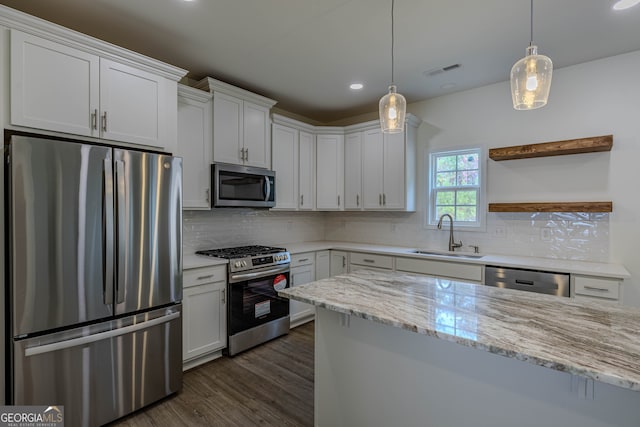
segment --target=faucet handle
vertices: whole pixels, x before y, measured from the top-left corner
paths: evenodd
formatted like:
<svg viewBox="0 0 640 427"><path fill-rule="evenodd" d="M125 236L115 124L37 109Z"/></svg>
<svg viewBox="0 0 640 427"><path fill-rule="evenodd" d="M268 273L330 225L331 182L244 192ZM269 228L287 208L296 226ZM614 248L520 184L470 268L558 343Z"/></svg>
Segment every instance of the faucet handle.
<svg viewBox="0 0 640 427"><path fill-rule="evenodd" d="M455 242L452 243L452 248L459 248L463 246L463 244L462 239L461 241L457 243Z"/></svg>
<svg viewBox="0 0 640 427"><path fill-rule="evenodd" d="M468 245L468 247L470 247L474 249L474 253L478 254L479 252L479 246L477 245Z"/></svg>

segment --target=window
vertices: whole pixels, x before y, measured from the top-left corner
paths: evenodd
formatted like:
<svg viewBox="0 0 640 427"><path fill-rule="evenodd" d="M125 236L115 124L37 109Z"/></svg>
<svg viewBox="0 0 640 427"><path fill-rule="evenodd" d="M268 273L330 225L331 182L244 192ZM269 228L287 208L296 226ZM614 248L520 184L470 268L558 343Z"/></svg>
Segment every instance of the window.
<svg viewBox="0 0 640 427"><path fill-rule="evenodd" d="M482 150L474 149L431 153L429 157L429 188L427 216L427 226L436 225L440 217L444 214L450 214L457 227L484 228L484 183Z"/></svg>

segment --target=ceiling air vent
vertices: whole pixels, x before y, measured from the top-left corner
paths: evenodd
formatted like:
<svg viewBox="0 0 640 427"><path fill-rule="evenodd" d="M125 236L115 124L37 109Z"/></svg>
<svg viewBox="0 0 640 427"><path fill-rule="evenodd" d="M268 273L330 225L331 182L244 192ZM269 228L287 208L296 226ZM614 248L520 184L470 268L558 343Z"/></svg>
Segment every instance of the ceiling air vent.
<svg viewBox="0 0 640 427"><path fill-rule="evenodd" d="M459 64L454 64L447 66L444 67L431 69L424 72L423 74L428 77L433 77L446 72L452 71L454 70L462 67L462 65L458 63Z"/></svg>

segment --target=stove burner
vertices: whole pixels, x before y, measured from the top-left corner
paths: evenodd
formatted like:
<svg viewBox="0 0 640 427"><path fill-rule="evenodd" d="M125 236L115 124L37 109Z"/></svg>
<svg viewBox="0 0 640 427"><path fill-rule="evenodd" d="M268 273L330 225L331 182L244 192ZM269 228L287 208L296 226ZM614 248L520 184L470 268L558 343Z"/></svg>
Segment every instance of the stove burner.
<svg viewBox="0 0 640 427"><path fill-rule="evenodd" d="M272 247L256 245L249 246L235 247L197 251L196 254L227 259L241 258L249 256L254 256L279 253L280 252L286 252L285 248Z"/></svg>

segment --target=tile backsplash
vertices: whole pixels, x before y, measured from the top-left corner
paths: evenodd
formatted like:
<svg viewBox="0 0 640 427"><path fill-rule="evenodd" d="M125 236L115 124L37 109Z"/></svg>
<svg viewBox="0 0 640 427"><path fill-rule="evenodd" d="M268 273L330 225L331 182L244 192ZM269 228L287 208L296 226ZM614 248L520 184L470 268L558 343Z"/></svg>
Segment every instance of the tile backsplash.
<svg viewBox="0 0 640 427"><path fill-rule="evenodd" d="M256 244L267 245L275 245L295 242L323 240L325 236L325 214L321 212L275 212L257 209L214 209L210 211L183 211L183 246L185 255L193 254L196 250Z"/></svg>
<svg viewBox="0 0 640 427"><path fill-rule="evenodd" d="M305 241L332 240L446 250L448 241L448 230L425 229L422 224L422 213L380 212L275 212L264 210L242 209L215 209L211 211L185 211L183 225L184 254L193 254L196 250L252 244L274 245ZM467 232L455 229L455 241L463 240L465 252L473 250L467 245L478 245L482 253L530 256L600 262L609 262L609 214L567 213L489 213L485 232Z"/></svg>

